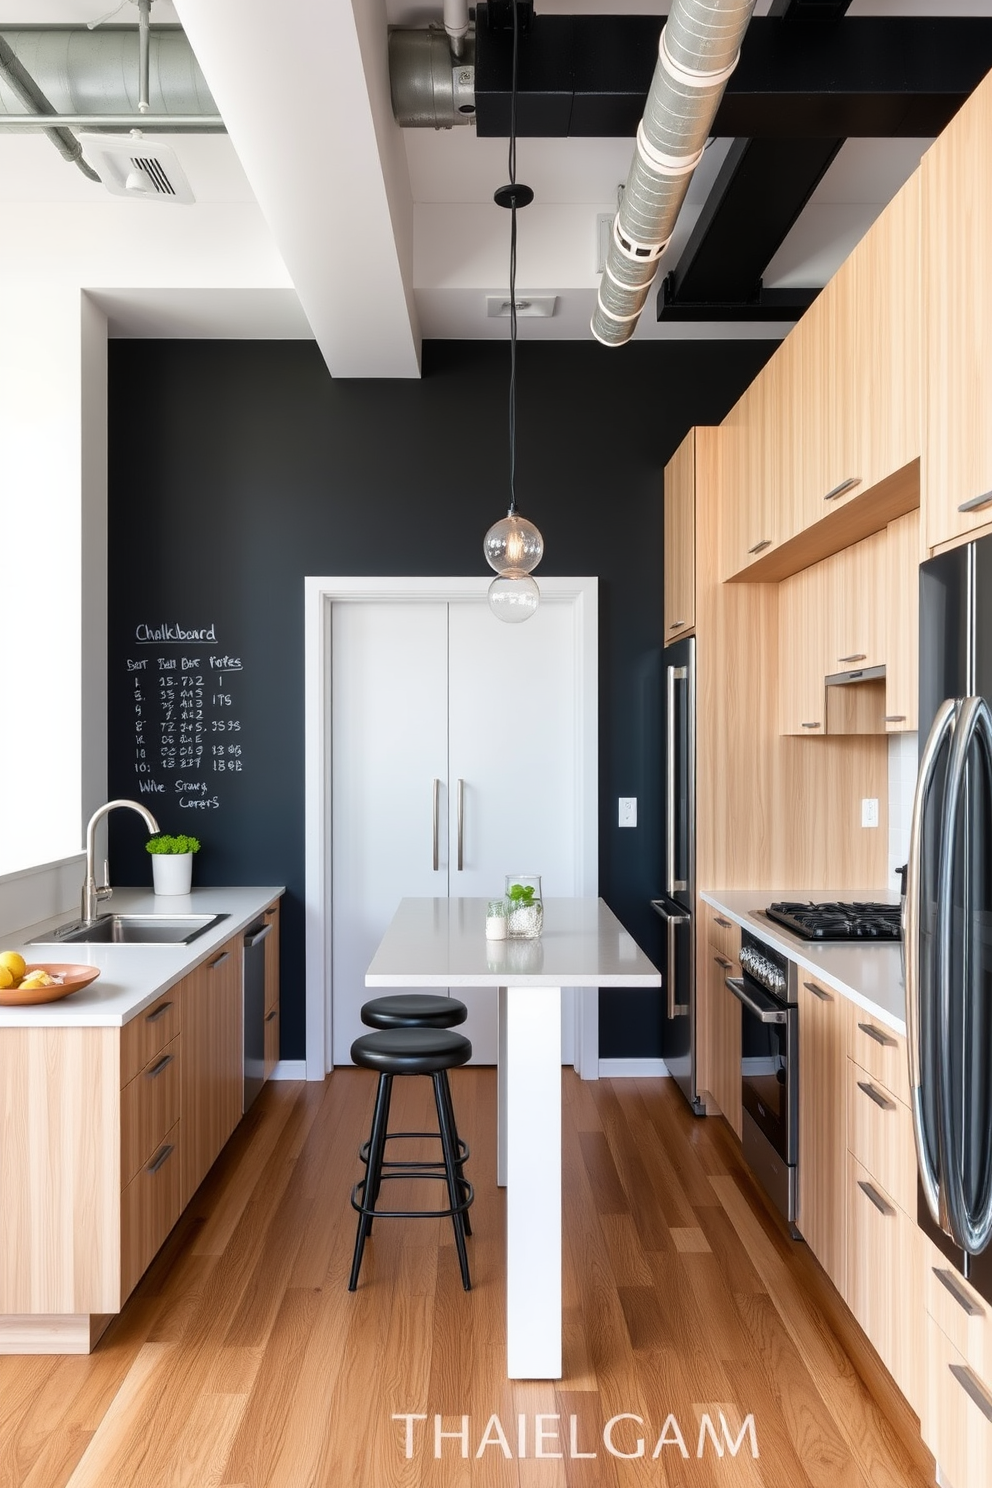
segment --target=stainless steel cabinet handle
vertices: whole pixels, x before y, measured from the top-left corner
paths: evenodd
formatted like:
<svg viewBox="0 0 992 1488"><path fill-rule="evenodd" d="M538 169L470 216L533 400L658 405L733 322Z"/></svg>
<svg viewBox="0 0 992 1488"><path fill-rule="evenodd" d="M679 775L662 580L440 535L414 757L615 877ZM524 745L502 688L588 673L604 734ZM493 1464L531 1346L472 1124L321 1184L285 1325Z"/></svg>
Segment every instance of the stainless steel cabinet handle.
<svg viewBox="0 0 992 1488"><path fill-rule="evenodd" d="M276 1008L271 1010L265 1017L265 1022L269 1023L278 1016L278 1009Z"/></svg>
<svg viewBox="0 0 992 1488"><path fill-rule="evenodd" d="M157 1078L174 1060L175 1054L168 1054L161 1059L154 1067L147 1071L147 1078L151 1080Z"/></svg>
<svg viewBox="0 0 992 1488"><path fill-rule="evenodd" d="M992 504L992 491L970 499L960 504L957 509L961 513L963 513L981 509Z"/></svg>
<svg viewBox="0 0 992 1488"><path fill-rule="evenodd" d="M891 1111L896 1109L896 1105L881 1094L871 1082L857 1081L858 1088L883 1110Z"/></svg>
<svg viewBox="0 0 992 1488"><path fill-rule="evenodd" d="M730 961L719 955L715 955L713 959L718 966L725 971L730 970L732 965Z"/></svg>
<svg viewBox="0 0 992 1488"><path fill-rule="evenodd" d="M984 1310L976 1304L961 1286L953 1272L944 1268L932 1267L932 1273L936 1278L968 1316L984 1316Z"/></svg>
<svg viewBox="0 0 992 1488"><path fill-rule="evenodd" d="M895 723L896 722L902 722L906 721L906 715L884 715L883 721Z"/></svg>
<svg viewBox="0 0 992 1488"><path fill-rule="evenodd" d="M728 930L732 928L732 922L720 916L714 916L714 923L718 925L722 928Z"/></svg>
<svg viewBox="0 0 992 1488"><path fill-rule="evenodd" d="M652 907L666 923L667 929L667 995L668 1017L672 1018L689 1013L689 1004L676 1004L675 997L676 969L676 953L674 927L691 922L691 916L687 914L678 915L670 913L660 900L651 900Z"/></svg>
<svg viewBox="0 0 992 1488"><path fill-rule="evenodd" d="M457 871L463 871L464 814L464 779L458 779L457 784Z"/></svg>
<svg viewBox="0 0 992 1488"><path fill-rule="evenodd" d="M146 1016L145 1021L151 1023L155 1023L173 1006L173 1002L170 1000L161 1004Z"/></svg>
<svg viewBox="0 0 992 1488"><path fill-rule="evenodd" d="M857 486L861 483L861 477L851 477L846 479L823 496L823 501L831 501Z"/></svg>
<svg viewBox="0 0 992 1488"><path fill-rule="evenodd" d="M439 798L440 782L438 778L434 778L432 785L432 867L434 872L438 871L439 865Z"/></svg>
<svg viewBox="0 0 992 1488"><path fill-rule="evenodd" d="M804 981L803 986L821 1001L830 1002L834 1000L833 996L813 982L808 981Z"/></svg>
<svg viewBox="0 0 992 1488"><path fill-rule="evenodd" d="M761 539L758 543L747 549L748 555L755 555L771 545L772 539Z"/></svg>
<svg viewBox="0 0 992 1488"><path fill-rule="evenodd" d="M785 1009L772 1006L769 998L769 1005L764 1007L746 993L744 979L727 977L724 984L751 1014L762 1023L784 1024L787 1020L788 1015Z"/></svg>
<svg viewBox="0 0 992 1488"><path fill-rule="evenodd" d="M688 881L676 878L675 849L676 802L675 775L675 681L688 682L688 667L669 665L667 669L667 702L668 706L667 725L667 814L666 837L666 887L669 895L686 890Z"/></svg>
<svg viewBox="0 0 992 1488"><path fill-rule="evenodd" d="M894 1046L897 1042L895 1038L884 1033L873 1024L865 1023L859 1021L857 1026L862 1031L870 1038L881 1046Z"/></svg>
<svg viewBox="0 0 992 1488"><path fill-rule="evenodd" d="M851 655L839 657L838 662L842 663L857 662L867 659L867 653L857 653Z"/></svg>
<svg viewBox="0 0 992 1488"><path fill-rule="evenodd" d="M802 722L801 727L805 729L819 729L822 725L822 721L813 721L811 722Z"/></svg>
<svg viewBox="0 0 992 1488"><path fill-rule="evenodd" d="M988 1421L992 1422L992 1400L970 1369L966 1366L951 1364L948 1369Z"/></svg>
<svg viewBox="0 0 992 1488"><path fill-rule="evenodd" d="M174 1144L165 1144L147 1165L145 1170L151 1175L155 1174L165 1163L175 1149Z"/></svg>
<svg viewBox="0 0 992 1488"><path fill-rule="evenodd" d="M888 1204L871 1184L858 1179L858 1186L865 1194L880 1213L886 1217L894 1217L896 1210Z"/></svg>
<svg viewBox="0 0 992 1488"><path fill-rule="evenodd" d="M687 622L684 620L677 620L670 623L669 628L671 630L675 630L684 626Z"/></svg>
<svg viewBox="0 0 992 1488"><path fill-rule="evenodd" d="M244 945L246 949L252 949L266 938L272 932L273 924L269 923L260 928L258 932L251 936L245 936Z"/></svg>
<svg viewBox="0 0 992 1488"><path fill-rule="evenodd" d="M213 961L209 963L207 969L210 971L215 971L229 959L231 953L226 951Z"/></svg>

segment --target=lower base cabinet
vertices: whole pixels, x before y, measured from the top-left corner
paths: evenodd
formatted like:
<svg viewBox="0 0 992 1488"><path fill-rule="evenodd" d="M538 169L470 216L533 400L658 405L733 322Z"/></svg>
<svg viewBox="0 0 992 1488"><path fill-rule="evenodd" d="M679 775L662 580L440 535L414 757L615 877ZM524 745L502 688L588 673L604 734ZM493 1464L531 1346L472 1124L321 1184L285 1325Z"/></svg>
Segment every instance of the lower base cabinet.
<svg viewBox="0 0 992 1488"><path fill-rule="evenodd" d="M703 1067L697 1071L697 1081L700 1088L709 1094L740 1140L742 1133L741 1070L741 1004L725 985L726 977L740 976L740 965L710 943L705 949L704 1034L701 1044L705 1051Z"/></svg>
<svg viewBox="0 0 992 1488"><path fill-rule="evenodd" d="M799 979L799 1116L798 1229L841 1295L847 1298L847 1149L846 1092L849 1002L802 970Z"/></svg>
<svg viewBox="0 0 992 1488"><path fill-rule="evenodd" d="M181 1124L178 1120L123 1192L121 1200L121 1302L129 1296L179 1218L182 1210L181 1193Z"/></svg>
<svg viewBox="0 0 992 1488"><path fill-rule="evenodd" d="M181 1182L182 1206L188 1203L241 1118L243 1107L243 997L241 936L233 937L180 984L183 1032Z"/></svg>
<svg viewBox="0 0 992 1488"><path fill-rule="evenodd" d="M974 1290L931 1243L925 1239L926 1357L924 1402L921 1417L923 1439L941 1467L945 1479L956 1488L985 1488L992 1479L992 1306Z"/></svg>

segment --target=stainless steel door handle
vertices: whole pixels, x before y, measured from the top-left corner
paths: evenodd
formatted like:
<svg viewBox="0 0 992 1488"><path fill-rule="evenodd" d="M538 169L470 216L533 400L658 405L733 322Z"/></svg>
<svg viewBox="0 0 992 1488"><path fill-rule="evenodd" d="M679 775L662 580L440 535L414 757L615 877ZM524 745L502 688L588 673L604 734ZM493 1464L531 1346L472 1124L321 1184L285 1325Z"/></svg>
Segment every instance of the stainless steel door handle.
<svg viewBox="0 0 992 1488"><path fill-rule="evenodd" d="M838 497L857 486L861 483L861 478L857 477L851 477L844 480L824 495L823 500L827 502L837 499Z"/></svg>
<svg viewBox="0 0 992 1488"><path fill-rule="evenodd" d="M896 1210L885 1201L872 1184L858 1179L858 1186L882 1215L888 1218L894 1217Z"/></svg>
<svg viewBox="0 0 992 1488"><path fill-rule="evenodd" d="M437 873L439 866L439 800L440 782L439 778L434 778L432 784L432 870Z"/></svg>
<svg viewBox="0 0 992 1488"><path fill-rule="evenodd" d="M881 1109L887 1111L892 1111L896 1109L896 1105L881 1094L874 1085L869 1082L858 1080L857 1084L858 1088Z"/></svg>
<svg viewBox="0 0 992 1488"><path fill-rule="evenodd" d="M803 986L820 1000L826 1002L832 1002L834 999L830 994L813 982L808 981L804 981Z"/></svg>
<svg viewBox="0 0 992 1488"><path fill-rule="evenodd" d="M263 926L258 932L253 935L245 937L244 943L245 949L252 949L267 937L271 932L274 924L270 923Z"/></svg>
<svg viewBox="0 0 992 1488"><path fill-rule="evenodd" d="M952 1364L947 1366L954 1377L988 1421L992 1422L992 1400L970 1368L966 1366Z"/></svg>
<svg viewBox="0 0 992 1488"><path fill-rule="evenodd" d="M676 878L675 848L676 808L675 760L675 681L687 681L687 667L670 665L667 668L667 730L668 740L666 773L667 779L666 875L666 891L670 896L689 887L686 879Z"/></svg>
<svg viewBox="0 0 992 1488"><path fill-rule="evenodd" d="M888 1046L895 1046L896 1039L884 1033L873 1024L858 1021L857 1027L875 1042L883 1047Z"/></svg>
<svg viewBox="0 0 992 1488"><path fill-rule="evenodd" d="M956 699L947 699L939 706L922 754L912 813L908 859L907 889L903 918L903 948L909 1078L914 1131L920 1178L929 1211L934 1221L940 1225L939 1179L936 1168L937 1134L927 1131L921 1087L922 1050L921 1045L921 999L919 942L922 880L921 856L925 815L939 755L954 726Z"/></svg>
<svg viewBox="0 0 992 1488"><path fill-rule="evenodd" d="M948 1292L955 1301L968 1316L984 1316L984 1310L976 1304L964 1290L951 1270L944 1268L932 1267L932 1272L935 1277Z"/></svg>
<svg viewBox="0 0 992 1488"><path fill-rule="evenodd" d="M463 871L464 820L464 780L459 778L457 782L457 871Z"/></svg>
<svg viewBox="0 0 992 1488"><path fill-rule="evenodd" d="M750 1013L762 1023L783 1024L787 1022L788 1014L784 1008L772 1004L772 999L765 1007L746 992L743 978L726 977L725 985Z"/></svg>
<svg viewBox="0 0 992 1488"><path fill-rule="evenodd" d="M660 900L651 900L652 907L666 923L667 931L667 996L668 1018L689 1014L689 1004L675 1003L676 965L675 927L690 923L692 917L687 914L671 914Z"/></svg>

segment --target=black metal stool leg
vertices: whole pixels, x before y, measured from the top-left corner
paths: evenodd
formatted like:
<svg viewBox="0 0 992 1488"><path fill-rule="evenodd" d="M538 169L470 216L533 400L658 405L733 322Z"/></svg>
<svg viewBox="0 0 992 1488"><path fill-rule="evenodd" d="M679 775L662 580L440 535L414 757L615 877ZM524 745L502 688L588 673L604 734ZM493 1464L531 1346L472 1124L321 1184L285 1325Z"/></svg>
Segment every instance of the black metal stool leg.
<svg viewBox="0 0 992 1488"><path fill-rule="evenodd" d="M458 1208L464 1201L464 1180L460 1177L457 1148L451 1122L450 1095L446 1098L442 1083L443 1071L432 1075L443 1152L455 1240L464 1288L467 1292L471 1288L471 1284L465 1238L465 1211Z"/></svg>
<svg viewBox="0 0 992 1488"><path fill-rule="evenodd" d="M453 1105L451 1097L447 1071L440 1071L439 1076L448 1112L455 1147L456 1155L460 1154L462 1145L458 1135ZM465 1234L471 1237L472 1231L468 1210L464 1210L463 1217ZM463 1162L457 1159L456 1166L460 1180L465 1183Z"/></svg>
<svg viewBox="0 0 992 1488"><path fill-rule="evenodd" d="M372 1215L365 1211L375 1209L381 1182L393 1075L382 1073L379 1077L372 1127L369 1143L369 1161L362 1187L362 1210L359 1215L357 1235L348 1291L356 1291L365 1242L372 1226Z"/></svg>

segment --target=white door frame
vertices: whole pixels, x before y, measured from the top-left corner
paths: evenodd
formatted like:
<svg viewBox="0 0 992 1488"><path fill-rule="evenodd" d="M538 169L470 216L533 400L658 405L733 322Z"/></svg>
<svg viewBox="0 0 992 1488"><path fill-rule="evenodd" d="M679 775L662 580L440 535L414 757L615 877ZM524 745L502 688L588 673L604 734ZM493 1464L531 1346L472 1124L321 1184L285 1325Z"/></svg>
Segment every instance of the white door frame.
<svg viewBox="0 0 992 1488"><path fill-rule="evenodd" d="M305 578L305 923L306 952L306 1063L308 1080L323 1080L331 1065L331 912L331 621L334 601L484 600L489 582L485 575L466 578L310 577ZM577 655L576 715L577 847L577 892L584 896L598 895L598 579L538 577L543 600L574 606ZM583 1078L598 1078L598 992L593 988L576 991L575 1067Z"/></svg>

